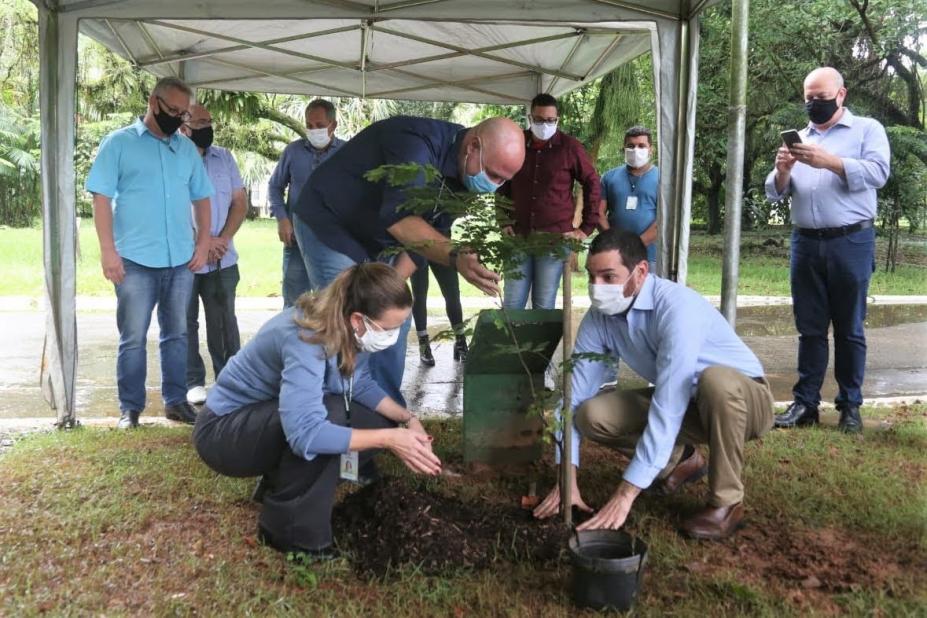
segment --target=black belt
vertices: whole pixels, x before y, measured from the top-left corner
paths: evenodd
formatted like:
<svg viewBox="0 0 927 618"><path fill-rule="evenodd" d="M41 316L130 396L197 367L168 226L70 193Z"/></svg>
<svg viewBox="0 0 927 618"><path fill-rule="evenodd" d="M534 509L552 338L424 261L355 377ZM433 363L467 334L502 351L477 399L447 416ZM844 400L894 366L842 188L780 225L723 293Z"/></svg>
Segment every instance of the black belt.
<svg viewBox="0 0 927 618"><path fill-rule="evenodd" d="M829 239L844 236L866 229L873 227L873 219L858 222L850 225L839 227L814 229L812 228L795 228L800 235L807 237L822 239Z"/></svg>

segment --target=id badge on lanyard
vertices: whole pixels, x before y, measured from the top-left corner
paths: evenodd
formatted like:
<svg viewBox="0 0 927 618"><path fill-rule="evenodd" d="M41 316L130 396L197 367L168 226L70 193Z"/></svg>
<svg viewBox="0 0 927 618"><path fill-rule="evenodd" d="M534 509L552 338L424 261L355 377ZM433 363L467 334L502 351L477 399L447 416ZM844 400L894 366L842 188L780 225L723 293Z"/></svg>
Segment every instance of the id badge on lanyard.
<svg viewBox="0 0 927 618"><path fill-rule="evenodd" d="M358 478L359 457L357 451L351 451L340 455L340 478L348 481L357 482ZM350 407L353 397L354 375L349 378L346 389L343 377L342 382L346 418L348 427L351 427L351 416Z"/></svg>

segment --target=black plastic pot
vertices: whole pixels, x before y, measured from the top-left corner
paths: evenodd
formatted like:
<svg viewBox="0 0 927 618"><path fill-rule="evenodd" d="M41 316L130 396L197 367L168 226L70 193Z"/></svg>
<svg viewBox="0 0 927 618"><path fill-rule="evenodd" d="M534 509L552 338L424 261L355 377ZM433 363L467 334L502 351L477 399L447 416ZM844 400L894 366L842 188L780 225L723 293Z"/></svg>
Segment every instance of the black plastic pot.
<svg viewBox="0 0 927 618"><path fill-rule="evenodd" d="M573 600L578 606L599 609L615 609L627 612L634 603L641 583L647 556L647 544L619 530L591 530L576 533L569 539L569 552L573 566L572 589Z"/></svg>

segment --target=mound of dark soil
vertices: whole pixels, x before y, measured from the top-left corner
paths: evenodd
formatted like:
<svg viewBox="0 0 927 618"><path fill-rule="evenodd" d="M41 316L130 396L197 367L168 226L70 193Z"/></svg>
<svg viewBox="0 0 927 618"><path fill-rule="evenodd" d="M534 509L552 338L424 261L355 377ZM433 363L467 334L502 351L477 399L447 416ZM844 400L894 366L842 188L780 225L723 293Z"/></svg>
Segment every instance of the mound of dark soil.
<svg viewBox="0 0 927 618"><path fill-rule="evenodd" d="M334 533L340 547L353 555L355 568L362 573L378 576L386 574L390 568L406 564L417 564L425 574L437 574L459 569L483 569L499 561L513 562L528 561L534 563L558 559L566 545L569 532L557 518L541 522L534 520L528 510L498 505L474 505L428 491L421 485L417 490L387 478L347 496L335 509L333 516Z"/></svg>

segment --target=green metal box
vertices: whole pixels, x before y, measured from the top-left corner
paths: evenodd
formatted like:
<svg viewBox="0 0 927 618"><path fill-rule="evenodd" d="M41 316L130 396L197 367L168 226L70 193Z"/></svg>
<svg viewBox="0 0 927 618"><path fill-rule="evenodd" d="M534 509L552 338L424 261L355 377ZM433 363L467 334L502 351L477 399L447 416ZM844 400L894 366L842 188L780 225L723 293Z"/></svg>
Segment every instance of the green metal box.
<svg viewBox="0 0 927 618"><path fill-rule="evenodd" d="M531 383L537 392L544 390L544 374L562 336L562 310L505 310L518 342L517 348L507 329L500 326L506 318L501 310L486 310L479 314L464 372L463 415L464 461L492 464L524 463L538 459L541 453L542 422L539 418L525 416L531 401ZM532 349L520 359L516 350Z"/></svg>

